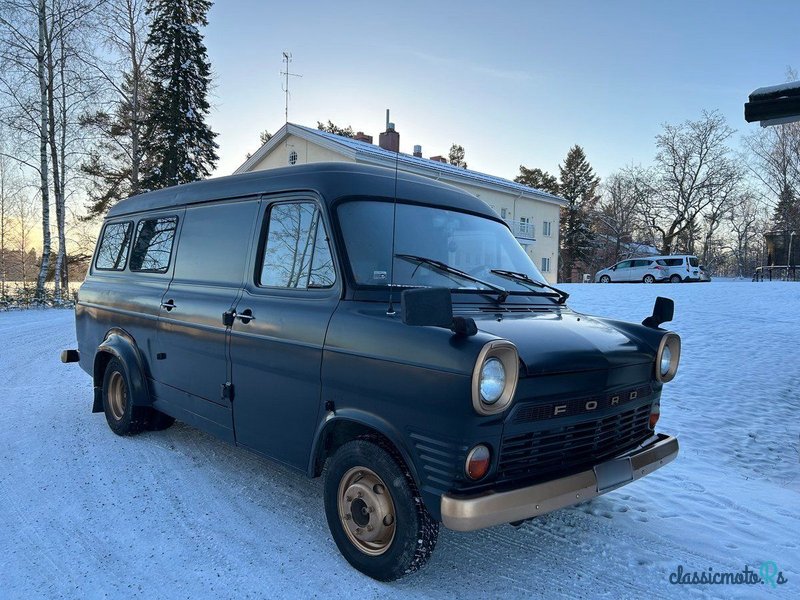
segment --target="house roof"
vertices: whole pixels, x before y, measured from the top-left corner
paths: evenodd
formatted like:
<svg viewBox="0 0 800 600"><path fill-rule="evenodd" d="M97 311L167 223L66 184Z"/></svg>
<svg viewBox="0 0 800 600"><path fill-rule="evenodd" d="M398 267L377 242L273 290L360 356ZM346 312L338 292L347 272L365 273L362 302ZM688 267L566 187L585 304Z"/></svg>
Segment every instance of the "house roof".
<svg viewBox="0 0 800 600"><path fill-rule="evenodd" d="M562 206L566 205L566 201L560 197L538 189L495 176L403 153L396 153L368 143L326 132L318 129L288 123L236 170L236 174L248 172L254 167L289 135L294 135L360 162L391 168L395 168L396 162L402 170L451 183L470 184L479 187L501 191Z"/></svg>

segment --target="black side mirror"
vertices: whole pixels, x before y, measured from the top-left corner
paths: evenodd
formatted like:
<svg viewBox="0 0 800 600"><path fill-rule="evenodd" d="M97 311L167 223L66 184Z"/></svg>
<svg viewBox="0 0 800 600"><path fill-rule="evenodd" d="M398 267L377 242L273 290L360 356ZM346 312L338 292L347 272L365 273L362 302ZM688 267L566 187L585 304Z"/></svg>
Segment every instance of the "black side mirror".
<svg viewBox="0 0 800 600"><path fill-rule="evenodd" d="M657 297L653 309L653 314L645 319L642 323L643 325L648 327L657 328L663 323L672 321L674 314L674 302L672 299L661 297Z"/></svg>
<svg viewBox="0 0 800 600"><path fill-rule="evenodd" d="M419 326L430 326L450 328L453 320L452 299L450 290L446 288L419 288L415 289L404 290L401 295L401 313L403 322L408 325Z"/></svg>
<svg viewBox="0 0 800 600"><path fill-rule="evenodd" d="M414 326L430 326L446 328L460 335L476 335L477 327L471 318L458 317L454 318L453 313L451 291L446 288L417 288L403 291L401 295L401 313L403 323Z"/></svg>

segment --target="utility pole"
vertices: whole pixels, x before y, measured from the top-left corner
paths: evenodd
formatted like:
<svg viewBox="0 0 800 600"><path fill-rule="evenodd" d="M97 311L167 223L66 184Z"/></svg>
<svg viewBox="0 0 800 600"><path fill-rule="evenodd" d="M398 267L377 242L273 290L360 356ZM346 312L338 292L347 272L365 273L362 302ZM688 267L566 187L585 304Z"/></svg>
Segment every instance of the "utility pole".
<svg viewBox="0 0 800 600"><path fill-rule="evenodd" d="M290 64L292 60L292 54L287 51L282 52L283 57L283 61L285 65L285 70L281 72L285 79L284 78L283 90L285 94L285 122L288 123L289 88L289 76L302 77L302 75L290 73Z"/></svg>

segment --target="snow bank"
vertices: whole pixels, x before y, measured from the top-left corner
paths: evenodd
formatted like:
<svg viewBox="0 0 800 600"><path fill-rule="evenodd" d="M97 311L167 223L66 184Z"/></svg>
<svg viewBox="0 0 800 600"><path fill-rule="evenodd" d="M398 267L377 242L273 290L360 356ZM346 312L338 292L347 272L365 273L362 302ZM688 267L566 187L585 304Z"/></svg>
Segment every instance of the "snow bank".
<svg viewBox="0 0 800 600"><path fill-rule="evenodd" d="M119 596L148 598L351 597L356 589L364 597L480 598L501 597L632 598L647 596L797 597L800 581L800 429L798 425L800 284L714 282L688 285L571 285L570 306L579 311L638 321L649 313L656 295L674 297L677 311L671 328L683 337L683 355L678 377L664 389L660 430L678 435L682 450L677 460L651 476L580 506L550 514L516 529L506 525L474 533L442 532L436 552L426 570L390 586L372 581L350 568L338 553L324 522L320 480L310 480L180 424L167 431L123 439L112 434L101 415L91 415L91 381L77 366L58 363L58 351L75 345L72 313L58 310L0 313L0 577L2 598ZM741 572L746 566L757 572L762 561L774 561L789 581L783 586L673 585L668 580L680 564L685 571Z"/></svg>

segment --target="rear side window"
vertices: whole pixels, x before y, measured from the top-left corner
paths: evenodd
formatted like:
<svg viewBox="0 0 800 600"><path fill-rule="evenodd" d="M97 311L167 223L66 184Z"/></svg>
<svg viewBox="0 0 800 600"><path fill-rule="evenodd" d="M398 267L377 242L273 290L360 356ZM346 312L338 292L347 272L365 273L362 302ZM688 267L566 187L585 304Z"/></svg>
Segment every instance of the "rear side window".
<svg viewBox="0 0 800 600"><path fill-rule="evenodd" d="M133 271L165 273L169 266L177 224L177 217L158 217L160 218L144 219L137 224L136 237L130 259L130 268Z"/></svg>
<svg viewBox="0 0 800 600"><path fill-rule="evenodd" d="M95 266L98 270L113 270L120 271L124 269L128 254L133 224L130 222L106 224L99 244Z"/></svg>
<svg viewBox="0 0 800 600"><path fill-rule="evenodd" d="M271 208L259 282L260 286L298 289L325 288L331 287L335 280L333 261L325 229L320 212L313 202L279 203Z"/></svg>
<svg viewBox="0 0 800 600"><path fill-rule="evenodd" d="M682 258L678 258L676 259L664 259L664 263L668 266L680 266L684 263Z"/></svg>

